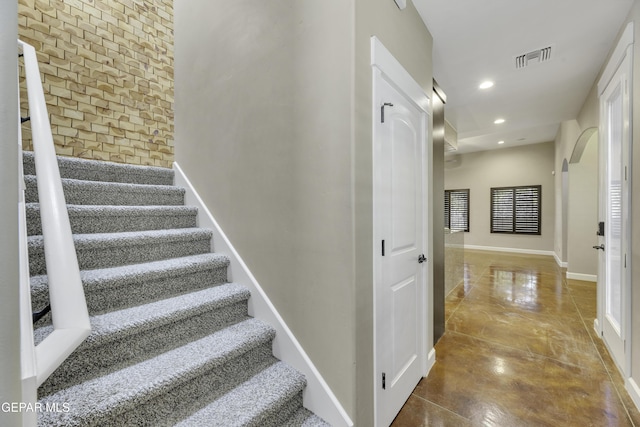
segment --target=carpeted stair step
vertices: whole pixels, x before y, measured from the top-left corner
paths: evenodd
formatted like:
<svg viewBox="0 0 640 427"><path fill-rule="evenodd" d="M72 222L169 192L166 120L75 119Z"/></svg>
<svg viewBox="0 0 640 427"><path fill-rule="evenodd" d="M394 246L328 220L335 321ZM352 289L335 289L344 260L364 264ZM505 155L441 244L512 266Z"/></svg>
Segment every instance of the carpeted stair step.
<svg viewBox="0 0 640 427"><path fill-rule="evenodd" d="M69 178L83 180L99 181L120 182L157 185L173 185L174 174L172 169L157 167L132 165L103 161L89 160L71 157L57 156L61 178ZM25 151L23 154L24 175L35 175L35 170L34 153Z"/></svg>
<svg viewBox="0 0 640 427"><path fill-rule="evenodd" d="M56 392L41 399L40 404L68 402L70 410L66 412L40 412L38 424L42 426L105 426L170 426L213 400L223 395L274 363L271 347L275 332L271 327L255 319L248 319L200 339L137 364Z"/></svg>
<svg viewBox="0 0 640 427"><path fill-rule="evenodd" d="M132 365L211 334L228 326L247 319L247 303L250 293L245 287L234 283L230 283L174 297L159 301L91 317L92 333L51 376L39 389L40 396L50 394L62 388ZM37 344L53 331L51 326L45 326L34 330L34 339Z"/></svg>
<svg viewBox="0 0 640 427"><path fill-rule="evenodd" d="M206 253L211 251L210 240L213 234L210 230L198 228L188 228L184 229L158 230L116 233L76 234L73 237L80 269L94 269L133 264ZM37 275L46 274L46 266L44 254L44 240L41 235L28 237L30 275Z"/></svg>
<svg viewBox="0 0 640 427"><path fill-rule="evenodd" d="M305 408L301 407L294 413L292 417L287 420L281 427L331 427L329 424L313 413Z"/></svg>
<svg viewBox="0 0 640 427"><path fill-rule="evenodd" d="M278 362L263 371L181 422L176 427L214 426L225 427L243 426L276 427L282 426L286 421L302 407L302 391L306 385L306 381L303 375L283 362Z"/></svg>
<svg viewBox="0 0 640 427"><path fill-rule="evenodd" d="M230 260L225 256L213 252L190 256L145 263L90 270L84 270L80 272L90 315L97 314L112 310L117 310L169 297L218 285L227 282L227 268ZM38 311L49 305L49 297L47 275L31 277L31 295L33 311ZM48 319L43 319L36 324L43 325Z"/></svg>
<svg viewBox="0 0 640 427"><path fill-rule="evenodd" d="M96 233L106 233L149 230L187 228L197 227L197 208L185 206L123 206L101 205L67 205L72 232L77 234ZM28 235L37 235L42 234L40 211L40 203L27 203L26 208Z"/></svg>
<svg viewBox="0 0 640 427"><path fill-rule="evenodd" d="M66 204L95 205L128 205L132 206L147 205L183 205L185 189L175 186L120 183L91 181L63 178L62 183ZM26 185L25 198L27 203L39 202L36 177L32 175L25 175L24 180Z"/></svg>
<svg viewBox="0 0 640 427"><path fill-rule="evenodd" d="M174 173L171 169L128 165L63 157L57 157L92 327L91 334L38 389L39 402L42 406L68 404L63 412L38 412L38 426L174 426L244 426L327 427L325 422L303 407L304 376L273 356L274 328L248 316L249 289L239 284L227 282L228 258L211 252L212 231L197 228L197 209L184 206L185 189L173 186ZM49 303L49 293L33 153L25 153L23 160L25 174L29 254L33 308L38 311ZM40 344L52 330L50 313L35 324L34 341Z"/></svg>

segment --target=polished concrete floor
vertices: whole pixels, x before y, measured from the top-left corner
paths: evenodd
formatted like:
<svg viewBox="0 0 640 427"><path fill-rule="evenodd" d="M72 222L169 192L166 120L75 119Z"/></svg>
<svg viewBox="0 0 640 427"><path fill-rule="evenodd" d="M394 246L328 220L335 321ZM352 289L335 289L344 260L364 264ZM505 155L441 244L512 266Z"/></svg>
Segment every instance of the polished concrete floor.
<svg viewBox="0 0 640 427"><path fill-rule="evenodd" d="M595 334L593 324L596 313L596 283L567 280L552 257L465 250L465 278L448 296L446 302L446 333L436 345L436 362L427 378L422 379L391 426L498 426L502 427L523 426L640 426L640 414L625 391L624 384L602 342Z"/></svg>

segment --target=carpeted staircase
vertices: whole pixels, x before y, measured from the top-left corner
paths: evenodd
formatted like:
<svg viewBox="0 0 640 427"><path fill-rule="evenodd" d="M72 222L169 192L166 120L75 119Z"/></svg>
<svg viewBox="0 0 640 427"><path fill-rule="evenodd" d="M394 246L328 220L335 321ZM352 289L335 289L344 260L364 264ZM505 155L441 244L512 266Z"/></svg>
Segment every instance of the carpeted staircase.
<svg viewBox="0 0 640 427"><path fill-rule="evenodd" d="M329 426L302 406L302 394L306 381L301 374L273 356L271 343L276 332L268 325L247 315L247 302L251 293L241 284L227 282L228 258L212 252L211 231L197 228L197 210L184 205L184 189L173 186L173 170L127 165L60 157L58 161L92 326L92 334L39 389L39 402L69 410L39 413L40 426ZM48 305L48 291L33 154L26 152L24 156L29 250L33 310L38 311ZM34 325L36 345L52 331L49 314Z"/></svg>

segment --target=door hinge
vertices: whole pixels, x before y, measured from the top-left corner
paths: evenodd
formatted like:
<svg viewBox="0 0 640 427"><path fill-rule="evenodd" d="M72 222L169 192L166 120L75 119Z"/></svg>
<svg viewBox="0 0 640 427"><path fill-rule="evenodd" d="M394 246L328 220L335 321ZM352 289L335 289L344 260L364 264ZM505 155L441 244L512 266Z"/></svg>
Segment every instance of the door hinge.
<svg viewBox="0 0 640 427"><path fill-rule="evenodd" d="M384 110L385 106L389 106L391 107L394 105L391 103L383 103L381 107L381 123L384 123L385 121Z"/></svg>
<svg viewBox="0 0 640 427"><path fill-rule="evenodd" d="M627 167L626 165L624 171L625 180L626 182L628 178L627 177Z"/></svg>
<svg viewBox="0 0 640 427"><path fill-rule="evenodd" d="M627 256L625 252L624 257L624 268L628 267L627 266Z"/></svg>
<svg viewBox="0 0 640 427"><path fill-rule="evenodd" d="M385 256L385 240L382 240L381 245L381 255L384 256Z"/></svg>
<svg viewBox="0 0 640 427"><path fill-rule="evenodd" d="M382 376L382 388L385 389L386 389L386 375L383 371Z"/></svg>

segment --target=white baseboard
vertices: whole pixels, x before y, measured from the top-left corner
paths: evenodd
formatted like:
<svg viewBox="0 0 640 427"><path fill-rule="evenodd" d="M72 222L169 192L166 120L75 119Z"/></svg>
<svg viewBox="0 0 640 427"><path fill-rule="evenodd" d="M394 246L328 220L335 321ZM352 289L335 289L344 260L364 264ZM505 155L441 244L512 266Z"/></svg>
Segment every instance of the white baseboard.
<svg viewBox="0 0 640 427"><path fill-rule="evenodd" d="M633 378L630 377L625 381L626 389L633 401L637 409L640 410L640 388Z"/></svg>
<svg viewBox="0 0 640 427"><path fill-rule="evenodd" d="M587 274L577 273L567 272L566 274L566 278L568 279L586 281L593 282L597 282L597 275Z"/></svg>
<svg viewBox="0 0 640 427"><path fill-rule="evenodd" d="M597 336L600 337L602 333L600 329L599 324L598 318L594 319L594 331L595 331Z"/></svg>
<svg viewBox="0 0 640 427"><path fill-rule="evenodd" d="M554 257L558 266L562 268L567 268L568 264L567 262L563 262L554 250L553 255Z"/></svg>
<svg viewBox="0 0 640 427"><path fill-rule="evenodd" d="M485 251L504 252L517 253L521 254L540 255L551 256L555 257L555 252L553 251L538 250L528 249L515 248L493 247L488 246L468 245L464 244L464 249L480 250Z"/></svg>
<svg viewBox="0 0 640 427"><path fill-rule="evenodd" d="M433 348L429 351L427 361L427 369L425 377L426 377L434 365L436 361L436 353L435 348Z"/></svg>
<svg viewBox="0 0 640 427"><path fill-rule="evenodd" d="M186 188L185 200L186 204L198 207L199 226L213 230L216 252L225 254L231 259L228 272L229 279L247 286L251 292L251 297L249 301L249 314L266 322L276 330L276 336L273 342L273 352L276 357L290 365L305 375L307 383L303 396L303 405L332 425L343 427L352 427L354 424L330 388L269 299L265 292L252 274L194 188L178 164L174 161L173 166L175 173L175 184Z"/></svg>

